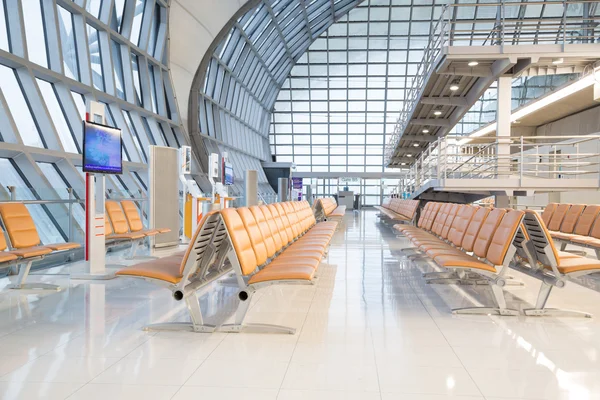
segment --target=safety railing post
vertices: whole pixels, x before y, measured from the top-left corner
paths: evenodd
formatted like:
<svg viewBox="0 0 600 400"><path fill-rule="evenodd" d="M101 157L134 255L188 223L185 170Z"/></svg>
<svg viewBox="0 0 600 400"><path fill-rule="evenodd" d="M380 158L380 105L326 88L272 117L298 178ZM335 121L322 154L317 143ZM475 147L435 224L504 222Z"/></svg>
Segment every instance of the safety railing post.
<svg viewBox="0 0 600 400"><path fill-rule="evenodd" d="M523 185L523 179L524 159L524 153L523 136L521 136L520 139L520 149L521 155L520 160L521 158L520 165L520 184Z"/></svg>
<svg viewBox="0 0 600 400"><path fill-rule="evenodd" d="M16 187L14 186L7 186L7 188L9 191L10 195L10 199L11 201L15 201L17 200Z"/></svg>
<svg viewBox="0 0 600 400"><path fill-rule="evenodd" d="M68 206L68 240L69 242L73 242L73 189L71 188L67 188L69 201Z"/></svg>

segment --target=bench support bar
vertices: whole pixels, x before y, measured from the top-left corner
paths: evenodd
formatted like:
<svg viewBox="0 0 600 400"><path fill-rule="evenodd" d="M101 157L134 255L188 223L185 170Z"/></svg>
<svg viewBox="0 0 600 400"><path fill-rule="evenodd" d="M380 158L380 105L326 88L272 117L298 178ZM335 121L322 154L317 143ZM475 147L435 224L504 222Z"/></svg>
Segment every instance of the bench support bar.
<svg viewBox="0 0 600 400"><path fill-rule="evenodd" d="M38 290L59 291L61 290L60 286L43 283L25 283L29 274L33 261L34 260L30 260L25 263L21 263L19 266L19 272L16 283L8 286L9 289L18 290Z"/></svg>

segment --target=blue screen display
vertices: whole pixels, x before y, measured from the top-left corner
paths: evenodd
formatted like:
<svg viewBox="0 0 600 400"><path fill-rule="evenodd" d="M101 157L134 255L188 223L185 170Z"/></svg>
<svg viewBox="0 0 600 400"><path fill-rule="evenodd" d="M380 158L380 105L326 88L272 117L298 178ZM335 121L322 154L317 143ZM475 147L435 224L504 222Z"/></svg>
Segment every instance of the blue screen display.
<svg viewBox="0 0 600 400"><path fill-rule="evenodd" d="M225 185L232 185L234 184L234 180L233 169L232 165L228 163L226 163L225 166Z"/></svg>
<svg viewBox="0 0 600 400"><path fill-rule="evenodd" d="M83 171L93 173L118 174L122 174L122 142L120 129L105 126L84 121L84 138Z"/></svg>

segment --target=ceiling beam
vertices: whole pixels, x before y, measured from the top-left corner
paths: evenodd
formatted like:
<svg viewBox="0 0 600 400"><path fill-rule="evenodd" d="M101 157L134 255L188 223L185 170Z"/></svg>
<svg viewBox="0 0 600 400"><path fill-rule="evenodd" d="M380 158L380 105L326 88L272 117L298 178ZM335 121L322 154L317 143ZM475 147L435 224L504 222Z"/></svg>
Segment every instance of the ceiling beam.
<svg viewBox="0 0 600 400"><path fill-rule="evenodd" d="M460 68L448 68L444 71L439 73L441 75L463 76L478 77L484 77L492 75L492 68L488 67L479 67L475 68L469 67L462 67Z"/></svg>
<svg viewBox="0 0 600 400"><path fill-rule="evenodd" d="M450 126L449 127L450 122L448 120L442 119L413 119L408 122L413 125L435 126L441 127L445 127L449 128Z"/></svg>
<svg viewBox="0 0 600 400"><path fill-rule="evenodd" d="M461 106L467 106L467 102L465 98L461 97L423 97L420 102L423 104L438 105Z"/></svg>
<svg viewBox="0 0 600 400"><path fill-rule="evenodd" d="M433 142L437 141L438 137L433 135L401 135L400 140L412 141L429 142Z"/></svg>

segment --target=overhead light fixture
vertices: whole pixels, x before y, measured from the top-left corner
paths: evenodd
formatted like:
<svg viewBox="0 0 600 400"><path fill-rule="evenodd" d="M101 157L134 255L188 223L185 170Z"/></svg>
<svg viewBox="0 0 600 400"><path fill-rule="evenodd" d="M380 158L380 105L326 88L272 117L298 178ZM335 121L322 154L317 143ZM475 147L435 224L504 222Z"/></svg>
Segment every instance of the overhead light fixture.
<svg viewBox="0 0 600 400"><path fill-rule="evenodd" d="M552 64L556 65L563 64L564 62L564 58L560 57L559 58L555 58L552 60Z"/></svg>
<svg viewBox="0 0 600 400"><path fill-rule="evenodd" d="M434 115L439 116L442 114L442 111L438 109L434 111Z"/></svg>
<svg viewBox="0 0 600 400"><path fill-rule="evenodd" d="M459 83L460 85L460 80L458 79L454 79L456 80L453 80L450 87L448 88L452 91L456 91L460 88Z"/></svg>
<svg viewBox="0 0 600 400"><path fill-rule="evenodd" d="M470 61L468 64L468 66L473 67L478 65L479 64L478 61Z"/></svg>
<svg viewBox="0 0 600 400"><path fill-rule="evenodd" d="M600 67L595 72L567 86L557 90L519 109L511 114L510 121L513 122L522 120L526 116L562 99L589 87L593 85L596 81L597 77L600 78ZM496 131L496 121L478 130L473 132L466 138L461 140L459 144L466 144L471 142L475 138L481 137Z"/></svg>
<svg viewBox="0 0 600 400"><path fill-rule="evenodd" d="M426 128L422 130L422 133L429 133L430 132L429 129Z"/></svg>
<svg viewBox="0 0 600 400"><path fill-rule="evenodd" d="M411 158L412 156L412 154L407 154L407 157Z"/></svg>
<svg viewBox="0 0 600 400"><path fill-rule="evenodd" d="M413 144L413 147L419 147L419 145L420 144L417 143Z"/></svg>
<svg viewBox="0 0 600 400"><path fill-rule="evenodd" d="M404 162L402 162L401 165L404 166L407 164Z"/></svg>

